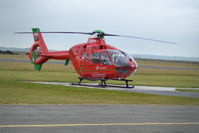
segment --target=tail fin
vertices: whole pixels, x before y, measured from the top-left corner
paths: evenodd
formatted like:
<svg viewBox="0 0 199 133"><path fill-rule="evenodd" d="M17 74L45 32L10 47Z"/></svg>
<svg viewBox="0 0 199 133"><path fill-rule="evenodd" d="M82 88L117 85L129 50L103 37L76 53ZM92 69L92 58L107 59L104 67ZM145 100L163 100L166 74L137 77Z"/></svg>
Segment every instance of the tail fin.
<svg viewBox="0 0 199 133"><path fill-rule="evenodd" d="M39 28L32 28L33 35L34 39L34 42L31 48L30 49L29 53L29 57L34 65L35 69L37 70L41 70L43 63L47 61L50 58L44 55L48 54L48 49L44 41L41 33Z"/></svg>

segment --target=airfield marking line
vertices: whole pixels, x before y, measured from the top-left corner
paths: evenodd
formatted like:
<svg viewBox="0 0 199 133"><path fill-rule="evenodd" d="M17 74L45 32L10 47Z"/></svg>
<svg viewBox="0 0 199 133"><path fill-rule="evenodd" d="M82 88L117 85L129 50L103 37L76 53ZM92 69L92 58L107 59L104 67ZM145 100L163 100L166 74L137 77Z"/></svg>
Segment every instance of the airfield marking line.
<svg viewBox="0 0 199 133"><path fill-rule="evenodd" d="M199 122L178 122L180 123L176 122L178 123L106 123L90 124L51 124L35 125L0 125L0 129L2 127L70 127L75 126L73 127L78 126L129 126L142 125L140 126L149 125L199 125Z"/></svg>

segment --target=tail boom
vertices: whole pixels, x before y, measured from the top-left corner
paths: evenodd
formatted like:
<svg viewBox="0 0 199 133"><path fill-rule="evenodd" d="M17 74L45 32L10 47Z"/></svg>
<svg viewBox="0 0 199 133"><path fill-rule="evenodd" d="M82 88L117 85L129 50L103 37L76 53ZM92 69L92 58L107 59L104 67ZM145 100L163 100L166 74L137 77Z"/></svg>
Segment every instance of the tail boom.
<svg viewBox="0 0 199 133"><path fill-rule="evenodd" d="M46 56L50 58L50 59L63 60L70 59L69 52L70 51L56 51L54 52L49 52L46 54L44 55Z"/></svg>

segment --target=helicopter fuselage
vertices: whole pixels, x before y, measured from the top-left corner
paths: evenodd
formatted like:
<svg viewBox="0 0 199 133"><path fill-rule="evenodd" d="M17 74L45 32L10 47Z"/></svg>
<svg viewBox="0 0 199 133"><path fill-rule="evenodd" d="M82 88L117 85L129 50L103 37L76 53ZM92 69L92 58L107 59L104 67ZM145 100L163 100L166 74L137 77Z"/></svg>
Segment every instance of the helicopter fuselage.
<svg viewBox="0 0 199 133"><path fill-rule="evenodd" d="M137 67L137 63L134 59L124 52L112 46L105 43L104 39L100 38L89 38L87 43L78 44L74 46L68 51L70 56L70 59L75 69L80 76L85 78L92 79L123 79L130 75L131 73L135 71Z"/></svg>

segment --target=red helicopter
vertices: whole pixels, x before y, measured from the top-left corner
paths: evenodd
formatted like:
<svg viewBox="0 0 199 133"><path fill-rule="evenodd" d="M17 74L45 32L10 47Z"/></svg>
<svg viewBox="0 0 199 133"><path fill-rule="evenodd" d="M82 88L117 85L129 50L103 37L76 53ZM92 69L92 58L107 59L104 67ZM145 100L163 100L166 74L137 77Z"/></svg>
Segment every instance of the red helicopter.
<svg viewBox="0 0 199 133"><path fill-rule="evenodd" d="M135 86L128 86L128 82L133 80L127 80L126 78L134 72L135 72L138 67L138 65L134 58L119 49L107 44L104 39L104 36L127 37L147 40L168 43L176 44L176 43L158 40L146 38L131 36L127 36L111 34L107 34L100 30L96 30L92 32L41 32L39 28L32 28L32 32L17 32L15 33L20 34L33 33L34 42L29 52L29 57L33 64L36 70L41 70L43 63L50 59L65 60L65 65L68 65L69 61L71 61L75 69L80 76L78 85L82 85L81 81L85 79L88 80L99 80L102 82L99 84L102 88L107 86L106 81L109 80L114 80L125 81L126 85L125 88L132 88ZM78 34L91 35L86 43L78 44L65 51L49 51L42 37L42 33L55 33L74 34Z"/></svg>

